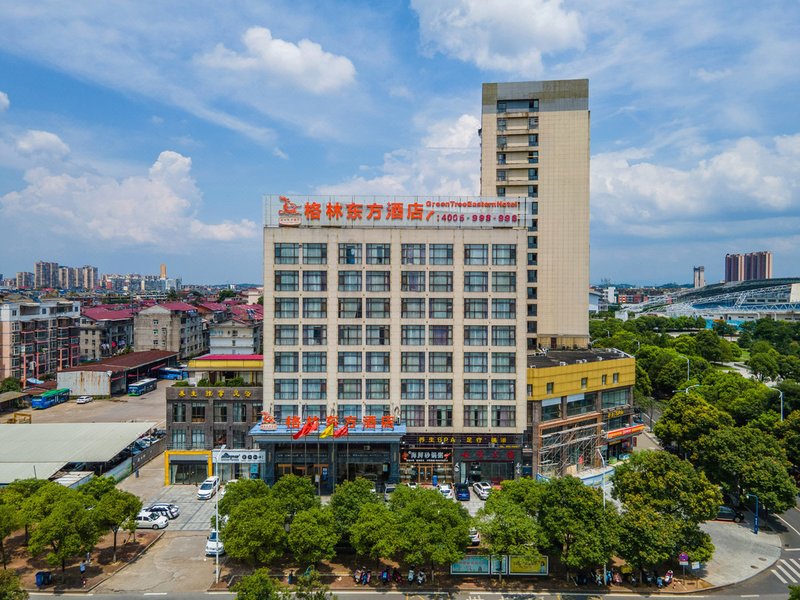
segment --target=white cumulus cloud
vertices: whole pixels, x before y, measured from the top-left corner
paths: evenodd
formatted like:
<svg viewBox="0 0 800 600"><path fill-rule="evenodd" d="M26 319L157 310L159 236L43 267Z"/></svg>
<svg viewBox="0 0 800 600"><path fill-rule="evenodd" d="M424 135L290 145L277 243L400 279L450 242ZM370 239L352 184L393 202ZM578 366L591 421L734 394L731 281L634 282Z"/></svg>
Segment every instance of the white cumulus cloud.
<svg viewBox="0 0 800 600"><path fill-rule="evenodd" d="M243 53L238 53L219 44L210 52L199 57L198 62L209 67L228 70L261 73L284 80L300 88L316 93L321 93L337 90L350 84L355 80L356 70L353 64L348 58L325 51L320 44L307 39L300 40L297 44L274 37L269 29L261 27L254 27L247 30L242 38L245 49Z"/></svg>
<svg viewBox="0 0 800 600"><path fill-rule="evenodd" d="M0 91L0 112L6 111L10 106L10 101L8 95L4 92Z"/></svg>
<svg viewBox="0 0 800 600"><path fill-rule="evenodd" d="M25 154L45 154L53 156L64 156L70 153L69 146L61 140L59 136L50 132L38 130L30 130L17 139L16 145L18 150Z"/></svg>
<svg viewBox="0 0 800 600"><path fill-rule="evenodd" d="M257 224L247 219L207 224L197 217L197 205L202 197L191 175L191 159L173 151L163 151L146 174L116 178L87 171L69 174L42 167L34 167L25 172L26 187L0 196L0 219L22 235L34 224L40 236L43 232L71 243L76 241L100 243L107 250L144 245L167 250L186 249L200 242L222 242L254 237L258 232Z"/></svg>
<svg viewBox="0 0 800 600"><path fill-rule="evenodd" d="M421 39L424 47L475 65L482 69L502 71L530 77L539 76L543 71L542 54L583 47L584 35L578 13L563 9L561 0L440 0L436 2L425 0L412 0L411 5L419 17Z"/></svg>

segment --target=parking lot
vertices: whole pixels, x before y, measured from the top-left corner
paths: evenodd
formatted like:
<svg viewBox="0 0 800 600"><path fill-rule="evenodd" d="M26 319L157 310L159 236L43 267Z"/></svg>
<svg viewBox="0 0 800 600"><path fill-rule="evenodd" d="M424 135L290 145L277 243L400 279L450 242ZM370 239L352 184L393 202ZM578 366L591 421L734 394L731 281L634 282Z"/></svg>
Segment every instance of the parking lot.
<svg viewBox="0 0 800 600"><path fill-rule="evenodd" d="M211 519L215 513L215 502L216 496L208 500L202 501L197 499L197 487L192 485L173 485L162 488L160 492L149 498L143 498L144 507L155 502L177 504L180 508L180 514L176 519L170 520L168 530L191 531L200 531L208 533L211 528Z"/></svg>

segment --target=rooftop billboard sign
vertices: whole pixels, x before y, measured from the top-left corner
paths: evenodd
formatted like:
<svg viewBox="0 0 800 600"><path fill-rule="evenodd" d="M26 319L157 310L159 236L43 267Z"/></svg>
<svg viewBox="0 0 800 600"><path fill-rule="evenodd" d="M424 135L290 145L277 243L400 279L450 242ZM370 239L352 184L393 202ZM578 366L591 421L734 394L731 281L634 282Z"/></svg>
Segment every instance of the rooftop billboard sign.
<svg viewBox="0 0 800 600"><path fill-rule="evenodd" d="M527 203L527 198L450 197L396 196L323 196L269 195L265 198L265 227L295 227L392 228L399 227L450 228L524 228Z"/></svg>

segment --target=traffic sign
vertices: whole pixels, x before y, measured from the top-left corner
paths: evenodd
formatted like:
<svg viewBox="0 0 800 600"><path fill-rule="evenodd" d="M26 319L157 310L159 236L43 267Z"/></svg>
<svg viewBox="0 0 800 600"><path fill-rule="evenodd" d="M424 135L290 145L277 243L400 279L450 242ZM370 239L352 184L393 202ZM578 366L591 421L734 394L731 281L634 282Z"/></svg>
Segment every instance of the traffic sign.
<svg viewBox="0 0 800 600"><path fill-rule="evenodd" d="M689 557L687 553L683 552L679 554L679 563L681 566L685 566L689 564Z"/></svg>

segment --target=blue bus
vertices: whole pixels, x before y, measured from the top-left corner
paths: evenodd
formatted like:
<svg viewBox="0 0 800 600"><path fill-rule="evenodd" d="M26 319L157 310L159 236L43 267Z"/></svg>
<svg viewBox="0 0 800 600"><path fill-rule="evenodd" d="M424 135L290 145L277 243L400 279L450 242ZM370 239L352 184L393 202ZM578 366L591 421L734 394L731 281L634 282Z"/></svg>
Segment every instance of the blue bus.
<svg viewBox="0 0 800 600"><path fill-rule="evenodd" d="M66 388L62 388L60 389L50 390L32 398L31 405L31 409L46 409L69 400L70 389Z"/></svg>
<svg viewBox="0 0 800 600"><path fill-rule="evenodd" d="M155 390L157 386L157 379L149 378L140 380L128 385L128 396L139 396L145 393Z"/></svg>
<svg viewBox="0 0 800 600"><path fill-rule="evenodd" d="M188 371L185 369L170 367L165 367L158 369L157 376L159 379L176 380L182 380L188 378Z"/></svg>

